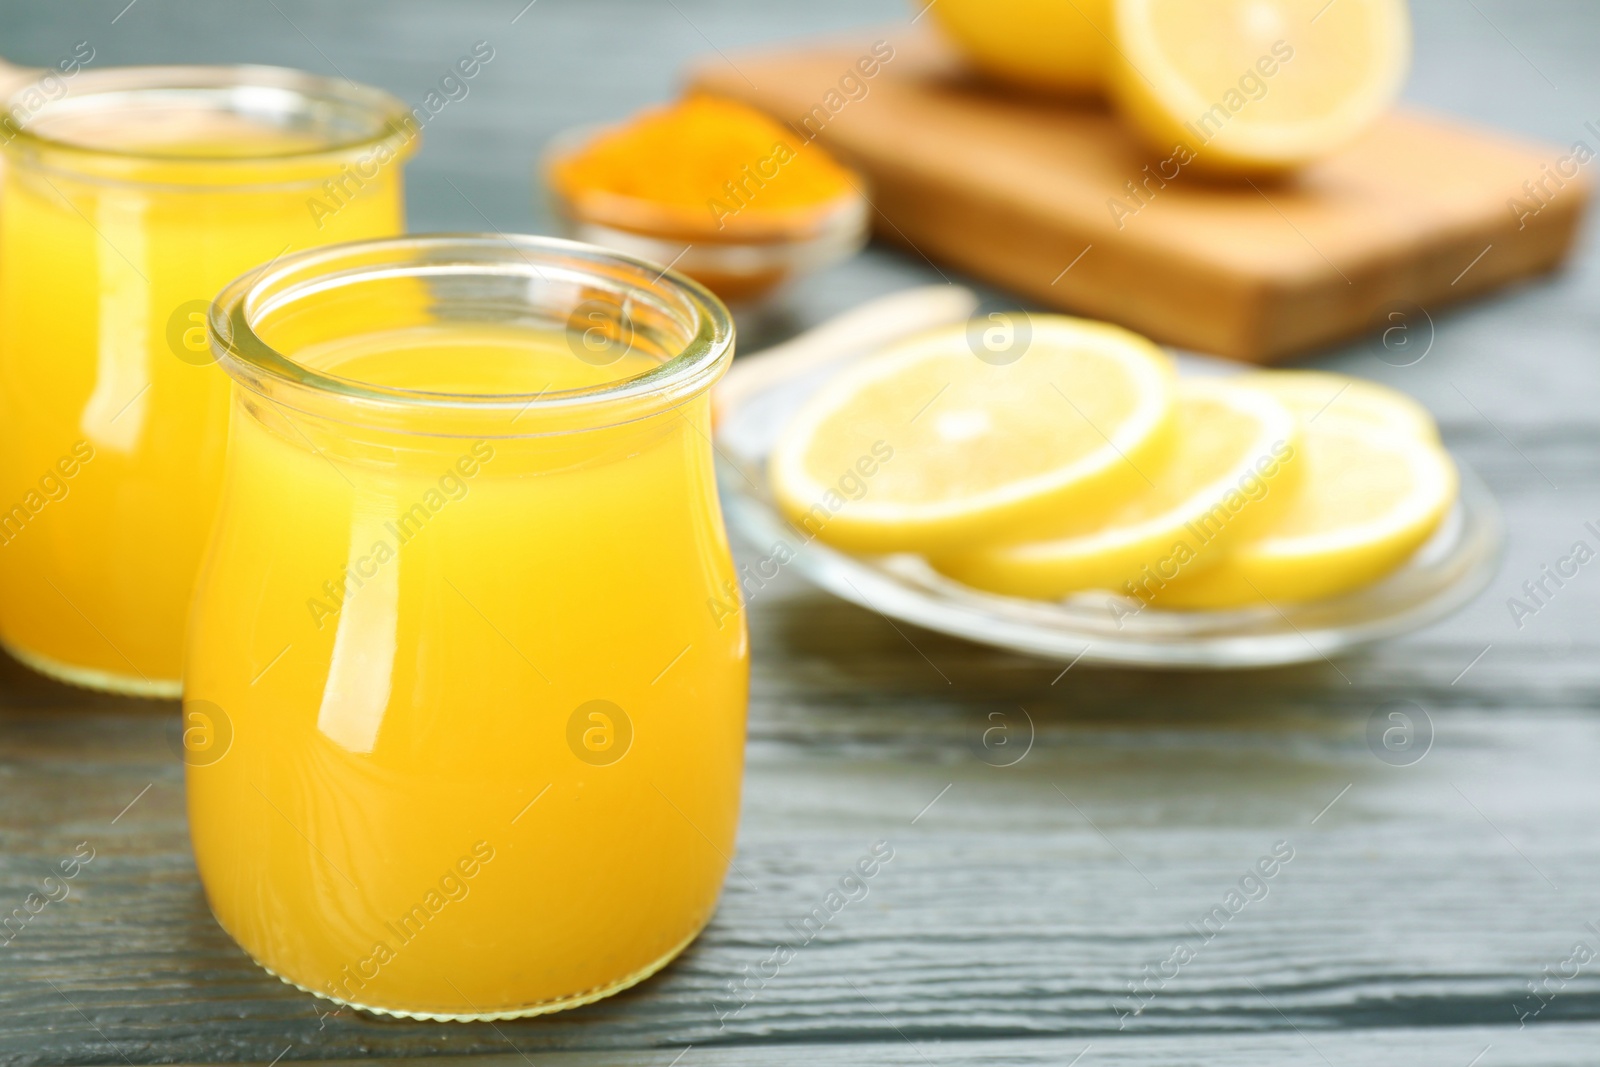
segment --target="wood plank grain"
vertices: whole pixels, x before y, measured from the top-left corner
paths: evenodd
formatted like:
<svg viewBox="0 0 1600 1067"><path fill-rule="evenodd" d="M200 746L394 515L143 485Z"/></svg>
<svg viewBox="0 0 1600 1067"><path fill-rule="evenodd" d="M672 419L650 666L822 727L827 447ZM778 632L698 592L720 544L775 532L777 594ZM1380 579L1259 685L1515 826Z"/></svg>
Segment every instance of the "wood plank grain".
<svg viewBox="0 0 1600 1067"><path fill-rule="evenodd" d="M749 802L735 877L714 926L679 964L641 990L569 1015L521 1023L444 1027L318 1015L315 1003L255 970L208 919L186 857L177 776L152 720L140 731L33 748L27 774L62 783L18 782L17 793L58 807L55 831L24 843L7 834L3 886L14 897L77 838L94 842L98 853L68 899L45 910L8 946L1 1055L17 1064L270 1058L290 1044L297 1058L493 1051L508 1038L525 1051L770 1041L963 1041L1031 1034L1114 1035L1125 984L1165 957L1277 839L1296 849L1263 900L1249 906L1127 1025L1134 1032L1404 1025L1514 1017L1525 983L1564 958L1594 913L1582 890L1600 871L1593 844L1581 848L1600 806L1594 788L1574 786L1600 746L1600 724L1581 712L1530 714L1512 728L1499 713L1436 713L1437 748L1411 769L1378 764L1360 738L1367 717L1275 709L1218 720L1198 711L1117 723L1034 705L1038 736L1029 755L1010 769L983 764L987 713L909 707L834 745L763 739L752 746ZM889 839L897 854L867 895L800 950L792 965L746 998L727 992L805 917L872 839ZM1540 1019L1595 1019L1600 992L1589 978L1563 989ZM930 713L944 728L931 737L896 728L898 719ZM113 826L108 820L152 781L155 785ZM72 779L92 759L94 782ZM1546 781L1567 783L1557 795L1540 794Z"/></svg>
<svg viewBox="0 0 1600 1067"><path fill-rule="evenodd" d="M1085 1040L1028 1038L918 1043L896 1037L872 1043L703 1046L632 1051L540 1053L540 1067L671 1067L680 1062L706 1067L760 1063L768 1067L810 1067L820 1062L847 1067L925 1067L956 1062L981 1063L993 1067L1074 1067L1078 1063L1124 1067L1187 1067L1221 1062L1239 1067L1328 1067L1332 1064L1371 1067L1413 1067L1416 1063L1459 1064L1514 1062L1524 1067L1578 1067L1591 1064L1600 1027L1555 1024L1521 1032L1511 1028L1480 1027L1391 1029L1306 1035L1289 1032L1167 1036L1122 1035ZM433 1058L431 1067L527 1067L527 1060L513 1052L466 1058L451 1056Z"/></svg>

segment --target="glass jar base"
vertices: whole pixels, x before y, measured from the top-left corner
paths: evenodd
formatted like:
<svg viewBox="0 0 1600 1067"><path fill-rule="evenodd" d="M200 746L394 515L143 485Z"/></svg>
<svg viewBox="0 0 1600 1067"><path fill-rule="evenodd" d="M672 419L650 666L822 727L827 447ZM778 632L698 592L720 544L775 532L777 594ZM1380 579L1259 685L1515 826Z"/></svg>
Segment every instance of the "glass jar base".
<svg viewBox="0 0 1600 1067"><path fill-rule="evenodd" d="M178 699L182 693L181 680L156 680L113 673L66 663L26 650L7 642L0 642L0 647L13 658L33 670L54 680L82 688L119 695L153 699Z"/></svg>
<svg viewBox="0 0 1600 1067"><path fill-rule="evenodd" d="M443 1022L491 1022L524 1018L572 1009L615 995L649 978L669 964L697 938L705 927L703 923L685 939L661 957L642 968L613 982L569 995L511 1008L483 1011L451 1012L428 1012L387 1008L336 997L310 988L279 973L247 952L253 962L267 973L294 988L324 1001L371 1014L401 1019Z"/></svg>

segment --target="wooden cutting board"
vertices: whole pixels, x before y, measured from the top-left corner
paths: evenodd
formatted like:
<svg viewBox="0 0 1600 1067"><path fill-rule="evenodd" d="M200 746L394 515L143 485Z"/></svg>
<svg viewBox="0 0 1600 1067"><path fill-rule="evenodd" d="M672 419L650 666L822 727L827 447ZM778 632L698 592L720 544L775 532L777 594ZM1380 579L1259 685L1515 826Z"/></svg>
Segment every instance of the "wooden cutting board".
<svg viewBox="0 0 1600 1067"><path fill-rule="evenodd" d="M1392 314L1437 307L1552 268L1567 255L1592 187L1586 168L1560 186L1546 176L1571 148L1534 144L1409 109L1390 114L1352 146L1286 181L1217 183L1161 161L1171 153L1151 153L1106 108L1024 97L978 83L930 36L909 40L897 29L873 56L874 39L708 59L690 73L691 86L754 103L857 166L869 179L878 233L931 260L991 281L1044 305L1123 324L1164 342L1251 362L1272 362L1304 350L1405 321ZM1534 198L1523 183L1543 179L1546 193ZM1600 149L1600 130L1584 130L1581 138Z"/></svg>

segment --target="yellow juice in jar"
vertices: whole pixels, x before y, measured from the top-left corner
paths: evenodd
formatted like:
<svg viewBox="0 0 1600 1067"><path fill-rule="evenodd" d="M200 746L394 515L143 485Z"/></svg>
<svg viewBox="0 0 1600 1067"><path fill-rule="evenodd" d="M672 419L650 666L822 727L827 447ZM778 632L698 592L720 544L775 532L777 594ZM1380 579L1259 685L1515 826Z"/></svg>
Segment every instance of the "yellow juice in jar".
<svg viewBox="0 0 1600 1067"><path fill-rule="evenodd" d="M373 146L383 144L386 97L369 90L349 104L369 126L366 147L330 146L359 128L328 133L265 113L324 92L322 81L282 72L283 85L241 87L228 80L270 74L180 70L172 83L161 72L111 71L81 74L70 97L28 120L25 134L9 139L0 209L0 551L0 641L29 665L80 684L150 695L176 695L188 598L216 501L227 422L228 377L213 362L205 337L205 310L214 292L243 270L299 248L400 232L402 221L399 141L388 147L389 163L373 167ZM323 185L363 158L371 172L329 189ZM254 95L249 114L230 111L235 91Z"/></svg>
<svg viewBox="0 0 1600 1067"><path fill-rule="evenodd" d="M735 581L712 481L707 395L580 431L545 432L535 413L506 415L503 436L434 433L424 412L373 429L260 397L237 387L221 513L196 596L185 681L187 724L208 733L187 769L190 823L198 866L217 919L259 963L300 987L359 1007L434 1018L508 1016L567 1008L627 987L669 961L710 918L734 844L742 768L747 651L742 615L719 612ZM273 343L297 363L339 380L429 394L556 396L656 369L661 353L628 352L601 367L582 358L584 338L553 329L434 322L294 348L286 330Z"/></svg>

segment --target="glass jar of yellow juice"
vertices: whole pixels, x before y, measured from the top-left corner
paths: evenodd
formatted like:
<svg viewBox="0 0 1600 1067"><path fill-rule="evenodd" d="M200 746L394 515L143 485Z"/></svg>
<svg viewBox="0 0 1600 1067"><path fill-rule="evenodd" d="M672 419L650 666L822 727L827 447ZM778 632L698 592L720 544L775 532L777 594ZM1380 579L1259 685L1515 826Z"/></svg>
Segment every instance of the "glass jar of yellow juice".
<svg viewBox="0 0 1600 1067"><path fill-rule="evenodd" d="M265 968L307 991L373 1011L433 1019L503 1018L561 1010L617 992L665 966L710 919L735 844L747 693L747 641L714 483L708 390L733 355L727 311L700 285L641 261L550 238L446 236L367 242L288 256L228 286L211 311L212 340L235 383L222 500L194 600L184 677L190 826L199 870L217 920Z"/></svg>
<svg viewBox="0 0 1600 1067"><path fill-rule="evenodd" d="M298 249L402 231L401 161L413 150L418 123L399 101L377 90L274 68L116 68L77 74L65 94L41 107L16 104L0 124L5 166L0 203L0 640L16 657L54 677L94 687L146 695L177 695L185 612L221 478L229 383L206 343L205 311L214 292L244 269Z"/></svg>

